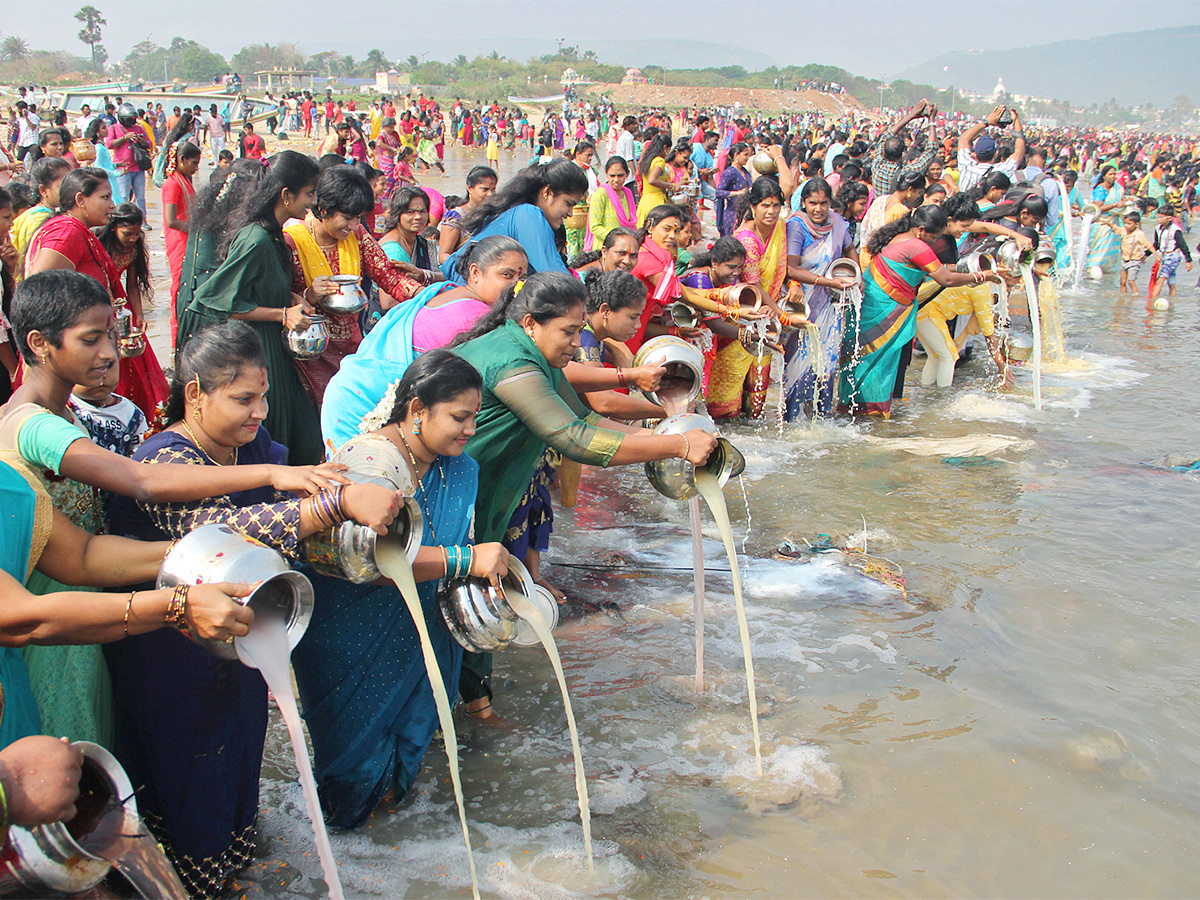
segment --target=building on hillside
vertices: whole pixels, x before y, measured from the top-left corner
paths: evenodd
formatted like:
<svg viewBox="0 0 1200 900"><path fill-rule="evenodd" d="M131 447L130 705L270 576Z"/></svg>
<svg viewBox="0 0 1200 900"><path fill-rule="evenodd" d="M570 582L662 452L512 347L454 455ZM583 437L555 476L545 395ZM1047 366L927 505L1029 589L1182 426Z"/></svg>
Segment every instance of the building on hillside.
<svg viewBox="0 0 1200 900"><path fill-rule="evenodd" d="M622 78L621 84L626 85L643 85L648 84L648 80L638 68L628 68Z"/></svg>

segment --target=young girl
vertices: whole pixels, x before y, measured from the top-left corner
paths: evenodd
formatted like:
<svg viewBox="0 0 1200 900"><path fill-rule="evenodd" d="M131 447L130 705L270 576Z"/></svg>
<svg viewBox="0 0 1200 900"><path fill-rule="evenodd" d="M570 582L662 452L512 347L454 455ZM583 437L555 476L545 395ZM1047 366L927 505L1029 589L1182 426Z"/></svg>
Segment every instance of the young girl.
<svg viewBox="0 0 1200 900"><path fill-rule="evenodd" d="M163 221L167 260L171 275L170 301L171 317L170 321L172 345L175 341L177 328L176 305L187 242L189 210L196 193L192 180L200 164L201 152L199 147L188 142L180 142L170 146L166 152L167 160L162 188Z"/></svg>

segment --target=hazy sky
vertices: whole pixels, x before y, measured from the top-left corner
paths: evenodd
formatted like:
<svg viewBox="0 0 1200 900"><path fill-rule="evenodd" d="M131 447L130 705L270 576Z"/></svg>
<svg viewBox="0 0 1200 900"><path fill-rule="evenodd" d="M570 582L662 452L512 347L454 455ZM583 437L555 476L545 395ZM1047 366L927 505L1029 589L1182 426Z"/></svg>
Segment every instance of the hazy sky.
<svg viewBox="0 0 1200 900"><path fill-rule="evenodd" d="M656 38L705 40L763 52L779 64L831 63L862 75L885 77L950 50L1010 48L1107 34L1200 23L1200 4L1192 0L958 0L731 0L658 3L647 0L423 0L344 0L273 2L269 0L205 0L184 3L165 0L90 0L107 18L103 41L112 59L124 58L132 45L148 36L162 44L177 35L196 40L227 56L249 43L297 42L308 53L330 48L360 57L376 45L392 58L421 55L423 46L437 48L428 57L450 59L445 42L460 37L469 56L494 39L502 54L505 40L534 39L545 42L541 52L554 51L556 37L587 50L589 41ZM34 49L67 49L85 56L87 48L76 39L79 25L72 17L84 0L42 0L0 23L2 33L22 36ZM1152 48L1130 48L1130 60L1152 65Z"/></svg>

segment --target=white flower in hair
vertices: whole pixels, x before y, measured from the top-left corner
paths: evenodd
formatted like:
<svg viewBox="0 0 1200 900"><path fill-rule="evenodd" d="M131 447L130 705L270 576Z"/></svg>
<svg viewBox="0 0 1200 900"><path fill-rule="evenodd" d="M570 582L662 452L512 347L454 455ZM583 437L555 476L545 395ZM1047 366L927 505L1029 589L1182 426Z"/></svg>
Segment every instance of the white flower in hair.
<svg viewBox="0 0 1200 900"><path fill-rule="evenodd" d="M359 434L365 434L382 429L387 425L395 405L400 379L392 382L381 400L374 409L361 420L358 431Z"/></svg>

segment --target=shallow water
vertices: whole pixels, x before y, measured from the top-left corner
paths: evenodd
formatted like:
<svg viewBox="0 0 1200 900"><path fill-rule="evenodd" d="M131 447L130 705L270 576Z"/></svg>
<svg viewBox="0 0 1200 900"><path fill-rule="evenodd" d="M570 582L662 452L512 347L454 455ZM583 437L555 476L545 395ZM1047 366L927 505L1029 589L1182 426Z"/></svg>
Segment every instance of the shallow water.
<svg viewBox="0 0 1200 900"><path fill-rule="evenodd" d="M890 422L796 424L777 437L773 421L725 429L747 458L746 488L754 520L742 561L762 720L765 776L755 778L728 566L711 519L706 516L708 692L696 696L687 507L654 494L637 467L584 474L577 508L559 512L548 562L617 566L594 570L547 565L545 571L579 603L618 602L625 619L591 612L568 619L556 632L578 717L592 802L597 875L587 876L571 778L571 755L549 664L540 649L511 647L496 656L497 709L513 728L500 729L461 719L462 767L482 892L498 897L675 897L922 896L1105 897L1196 896L1200 765L1200 625L1196 611L1200 478L1146 469L1138 463L1169 452L1200 452L1196 393L1200 312L1190 278L1181 274L1180 301L1170 312L1147 314L1142 300L1120 302L1112 278L1062 295L1068 363L1043 368L1043 410L1034 410L1030 372L1019 371L1014 392L993 394L984 353L959 370L954 387L941 391L916 385L920 357L910 372L908 399ZM360 832L332 837L347 896L460 897L469 895L469 877L442 748L435 744L412 796L398 807L384 807ZM262 794L263 853L244 886L249 897L315 897L323 886L283 730L273 717ZM770 557L777 544L822 533L850 539L904 568L908 598L848 568L836 553L791 562ZM739 490L725 490L739 547L747 522ZM932 439L947 439L947 453L916 453Z"/></svg>

